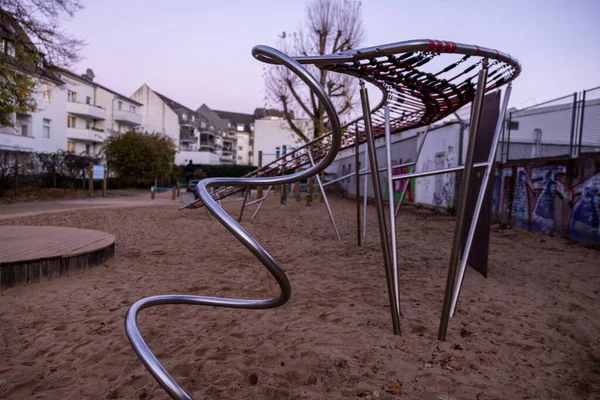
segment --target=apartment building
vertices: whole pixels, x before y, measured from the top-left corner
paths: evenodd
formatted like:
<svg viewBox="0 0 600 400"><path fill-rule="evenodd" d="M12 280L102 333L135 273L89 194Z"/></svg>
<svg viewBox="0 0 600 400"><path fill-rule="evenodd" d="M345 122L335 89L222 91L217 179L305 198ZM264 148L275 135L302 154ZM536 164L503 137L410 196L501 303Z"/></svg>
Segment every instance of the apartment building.
<svg viewBox="0 0 600 400"><path fill-rule="evenodd" d="M289 126L287 121L281 117L267 116L255 121L253 156L256 165L258 165L258 152L262 150L262 166L266 165L275 160L284 153L284 147L287 153L305 144ZM312 124L310 120L294 120L294 124L305 133L308 137L312 137Z"/></svg>
<svg viewBox="0 0 600 400"><path fill-rule="evenodd" d="M253 163L254 129L255 115L225 111L214 110L215 113L222 119L227 121L227 138L230 142L233 163L247 165ZM224 144L226 139L224 138Z"/></svg>
<svg viewBox="0 0 600 400"><path fill-rule="evenodd" d="M109 135L113 133L139 129L142 121L141 111L143 104L131 99L95 82L93 70L88 69L85 74L79 75L66 71L60 71L61 80L65 83L61 89L67 95L65 104L66 114L65 118L66 122L65 136L66 140L66 150L70 152L90 154L100 154L104 142Z"/></svg>
<svg viewBox="0 0 600 400"><path fill-rule="evenodd" d="M200 115L206 118L209 122L219 133L222 139L222 145L220 151L220 163L225 164L235 164L236 160L235 155L237 143L237 136L229 131L229 121L220 118L219 115L205 104L196 110Z"/></svg>

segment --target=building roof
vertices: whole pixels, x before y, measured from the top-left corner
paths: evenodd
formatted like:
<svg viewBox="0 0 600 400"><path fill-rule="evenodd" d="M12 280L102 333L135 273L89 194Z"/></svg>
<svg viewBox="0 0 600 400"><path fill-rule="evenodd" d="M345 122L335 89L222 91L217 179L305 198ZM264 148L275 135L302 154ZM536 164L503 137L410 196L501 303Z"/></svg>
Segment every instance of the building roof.
<svg viewBox="0 0 600 400"><path fill-rule="evenodd" d="M206 104L201 104L203 105L196 110L197 113L203 116L212 124L218 129L225 131L229 130L228 129L228 121L224 119L220 118L220 117L216 112L209 108Z"/></svg>
<svg viewBox="0 0 600 400"><path fill-rule="evenodd" d="M114 94L116 96L139 106L143 106L143 104L136 101L115 91L104 86L86 77L74 73L65 69L56 68L59 72L68 75L73 78L77 79L85 83L96 86Z"/></svg>
<svg viewBox="0 0 600 400"><path fill-rule="evenodd" d="M190 115L199 116L196 112L189 108L165 96L154 90L152 90L158 97L166 103L168 107L178 114L183 111Z"/></svg>
<svg viewBox="0 0 600 400"><path fill-rule="evenodd" d="M254 115L241 113L231 112L225 111L213 110L221 119L225 119L229 121L233 124L241 123L247 125L254 123L255 120Z"/></svg>

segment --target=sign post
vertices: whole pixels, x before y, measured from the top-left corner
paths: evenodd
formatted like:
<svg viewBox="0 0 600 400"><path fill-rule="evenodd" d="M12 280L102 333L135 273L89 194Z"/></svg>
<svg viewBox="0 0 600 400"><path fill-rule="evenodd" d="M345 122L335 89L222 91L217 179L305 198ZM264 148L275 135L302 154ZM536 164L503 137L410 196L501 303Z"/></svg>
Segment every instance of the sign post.
<svg viewBox="0 0 600 400"><path fill-rule="evenodd" d="M89 168L90 173L89 175L90 179L89 186L89 196L92 196L94 183L94 180L103 180L102 195L105 196L106 194L106 168L102 165L95 165L92 163L90 163Z"/></svg>

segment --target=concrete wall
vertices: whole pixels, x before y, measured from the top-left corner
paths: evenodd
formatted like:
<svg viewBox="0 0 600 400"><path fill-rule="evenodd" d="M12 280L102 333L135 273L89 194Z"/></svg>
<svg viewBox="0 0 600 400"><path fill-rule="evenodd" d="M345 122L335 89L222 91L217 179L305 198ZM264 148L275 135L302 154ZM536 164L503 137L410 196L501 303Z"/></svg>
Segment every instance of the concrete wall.
<svg viewBox="0 0 600 400"><path fill-rule="evenodd" d="M493 183L493 212L496 220L521 228L569 238L583 243L600 244L600 154L584 154L575 160L564 157L511 161L496 169Z"/></svg>
<svg viewBox="0 0 600 400"><path fill-rule="evenodd" d="M220 156L217 154L208 152L188 151L181 151L176 153L175 160L175 164L180 165L188 164L190 158L194 164L220 164Z"/></svg>
<svg viewBox="0 0 600 400"><path fill-rule="evenodd" d="M461 126L457 123L452 123L438 127L434 127L429 131L416 171L423 171L425 167L432 169L427 160L432 160L439 152L446 152L451 143L458 152L458 138ZM392 142L391 153L392 165L397 165L414 161L416 157L418 143L422 140L425 127L406 131L392 136ZM405 201L410 203L417 202L430 205L435 205L436 194L435 187L435 181L423 180L413 180L413 185L409 187ZM326 170L327 180L331 180L356 171L354 147L340 152L337 158ZM375 143L379 169L387 167L387 161L384 138L382 137L375 140ZM353 176L341 181L338 185L350 194L355 196L356 190L355 177ZM387 172L379 172L384 197L387 201L388 195ZM365 169L365 158L366 142L360 145L359 155L360 169ZM395 199L398 200L406 182L395 181L394 186ZM393 168L393 176L409 172L409 167ZM368 196L373 198L374 194L370 176L369 175L367 190ZM360 179L360 194L365 193L364 178ZM419 187L426 192L419 197ZM452 160L451 154L448 159ZM371 168L366 164L367 169ZM447 166L449 161L445 161Z"/></svg>
<svg viewBox="0 0 600 400"><path fill-rule="evenodd" d="M161 133L170 137L179 149L180 129L178 115L170 108L144 83L131 97L132 99L145 105L139 109L142 116L142 124L139 129L145 132L152 133Z"/></svg>
<svg viewBox="0 0 600 400"><path fill-rule="evenodd" d="M285 144L289 150L303 145L303 141L290 129L288 123L283 119L270 119L266 118L255 121L254 142L253 156L255 166L258 162L258 152L263 151L262 165L265 166L276 159L276 147L280 147L280 150ZM304 120L295 120L295 124L310 137L313 135L310 133L311 122Z"/></svg>

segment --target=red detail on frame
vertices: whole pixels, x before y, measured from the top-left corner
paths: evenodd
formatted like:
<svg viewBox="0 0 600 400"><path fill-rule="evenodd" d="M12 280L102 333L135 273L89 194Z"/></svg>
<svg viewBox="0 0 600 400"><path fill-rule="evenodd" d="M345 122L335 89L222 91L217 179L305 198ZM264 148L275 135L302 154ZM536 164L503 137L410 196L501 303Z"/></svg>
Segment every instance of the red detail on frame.
<svg viewBox="0 0 600 400"><path fill-rule="evenodd" d="M434 49L435 45L433 40L428 39L429 43L429 46L427 51L430 52Z"/></svg>
<svg viewBox="0 0 600 400"><path fill-rule="evenodd" d="M476 46L476 50L477 49L475 54L476 56L480 54L481 51L479 46L476 45L475 48Z"/></svg>

